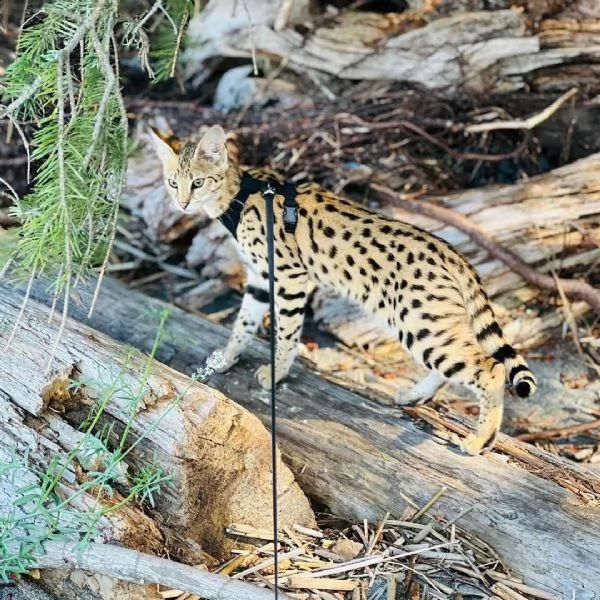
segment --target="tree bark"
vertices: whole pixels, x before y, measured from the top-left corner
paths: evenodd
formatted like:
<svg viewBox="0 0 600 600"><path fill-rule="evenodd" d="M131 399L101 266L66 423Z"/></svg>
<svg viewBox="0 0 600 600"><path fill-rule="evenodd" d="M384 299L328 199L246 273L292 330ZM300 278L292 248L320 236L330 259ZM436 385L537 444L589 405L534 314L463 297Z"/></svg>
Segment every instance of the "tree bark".
<svg viewBox="0 0 600 600"><path fill-rule="evenodd" d="M49 309L31 300L9 348L0 353L0 463L11 464L17 458L30 460L40 472L45 472L51 459L59 457L71 466L59 483L64 497L70 497L88 470L103 470L103 455L88 456L79 446L83 434L77 430L101 399L107 403L94 434L110 424L112 445L128 430L126 449L133 446L125 461L133 475L152 461L174 480L162 486L151 518L132 505L101 521L100 536L149 554L166 553L194 564L228 556L233 543L223 531L231 523L246 523L262 529L272 527L270 436L257 418L219 393L81 324L69 319L57 347L51 373L43 375L58 333L57 319L49 322ZM314 525L314 515L288 468L281 463L278 472L280 525ZM21 298L7 286L0 288L0 342L4 347L20 309ZM4 479L0 488L0 512L7 515L22 486L36 482L35 474L26 470L13 481ZM96 493L78 499L71 508L85 511L97 503ZM117 483L117 491L131 484L125 471ZM159 323L158 312L146 316L156 330ZM195 344L195 340L183 336L179 342ZM76 460L67 461L68 452L75 452ZM141 320L140 304L135 320ZM100 505L107 504L101 494Z"/></svg>
<svg viewBox="0 0 600 600"><path fill-rule="evenodd" d="M530 583L566 597L587 600L595 598L600 578L600 565L595 558L600 550L600 479L592 473L528 445L500 435L500 447L512 457L508 462L495 453L484 457L464 457L452 448L438 445L430 435L402 416L402 411L377 404L325 381L297 363L286 382L280 386L278 397L278 430L284 455L307 493L329 506L333 513L354 519L379 519L386 511L401 516L413 501L421 507L444 485L450 488L435 508L449 519L469 510L457 524L477 535L497 551L503 562ZM139 307L146 305L150 311L160 310L164 305L109 279L104 284L91 325L146 352L155 332L149 319L139 319ZM158 350L159 359L186 373L194 370L204 362L214 348L223 346L228 334L226 329L173 308L168 323L169 336ZM209 383L269 422L264 393L251 379L256 365L267 361L267 345L256 340L246 358L225 375L214 375ZM432 420L438 413L426 407L419 416ZM76 308L75 318L85 318L85 312ZM80 291L85 305L90 295ZM44 291L34 290L41 299Z"/></svg>
<svg viewBox="0 0 600 600"><path fill-rule="evenodd" d="M600 55L598 19L585 19L585 13L565 12L565 17L539 22L545 11L532 10L532 14L509 8L502 10L460 10L460 5L446 16L432 15L426 11L380 14L347 10L334 17L315 18L311 29L307 34L292 26L275 32L271 26L277 7L273 6L270 20L262 12L257 20L242 19L243 8L239 6L237 24L215 37L213 21L201 13L192 20L188 34L189 42L183 56L188 68L187 77L206 78L206 60L213 56L251 57L253 53L284 61L288 67L300 72L311 70L342 78L362 80L397 80L442 90L465 88L480 92L518 90L537 83L547 89L551 78L561 87L575 64L583 71L593 69ZM222 20L230 20L231 9L226 3L218 7ZM537 32L532 26L532 18L539 25ZM215 17L215 5L209 16Z"/></svg>

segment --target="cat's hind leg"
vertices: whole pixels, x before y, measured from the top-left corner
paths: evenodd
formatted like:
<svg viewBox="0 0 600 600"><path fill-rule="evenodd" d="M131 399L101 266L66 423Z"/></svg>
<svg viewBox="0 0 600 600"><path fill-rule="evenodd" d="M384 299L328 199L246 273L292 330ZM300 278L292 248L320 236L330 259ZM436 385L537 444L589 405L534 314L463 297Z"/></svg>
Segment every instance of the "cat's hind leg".
<svg viewBox="0 0 600 600"><path fill-rule="evenodd" d="M446 379L439 373L435 371L430 371L425 377L408 390L402 388L397 391L394 402L397 405L406 406L424 402L431 399L440 387L445 383Z"/></svg>

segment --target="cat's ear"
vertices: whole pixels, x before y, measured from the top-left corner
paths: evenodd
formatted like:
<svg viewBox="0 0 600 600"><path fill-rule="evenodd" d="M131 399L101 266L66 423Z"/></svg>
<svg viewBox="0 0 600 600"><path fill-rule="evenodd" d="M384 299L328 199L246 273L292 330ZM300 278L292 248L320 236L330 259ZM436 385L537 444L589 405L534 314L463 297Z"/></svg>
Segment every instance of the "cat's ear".
<svg viewBox="0 0 600 600"><path fill-rule="evenodd" d="M226 137L225 132L220 125L213 125L205 133L198 144L195 153L195 157L202 155L210 160L220 166L227 166L228 162L226 143Z"/></svg>
<svg viewBox="0 0 600 600"><path fill-rule="evenodd" d="M176 157L177 153L176 150L178 145L176 140L164 137L159 130L151 127L148 130L158 155L162 162L166 163Z"/></svg>

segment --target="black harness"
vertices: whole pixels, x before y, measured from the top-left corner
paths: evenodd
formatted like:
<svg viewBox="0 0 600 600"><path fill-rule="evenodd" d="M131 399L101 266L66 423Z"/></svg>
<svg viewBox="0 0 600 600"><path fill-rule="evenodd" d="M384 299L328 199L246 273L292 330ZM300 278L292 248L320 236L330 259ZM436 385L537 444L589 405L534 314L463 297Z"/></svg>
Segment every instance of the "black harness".
<svg viewBox="0 0 600 600"><path fill-rule="evenodd" d="M297 225L298 207L296 200L296 189L294 185L290 183L282 184L270 179L267 181L256 179L246 172L244 172L241 179L240 188L235 198L233 198L228 207L218 218L221 222L229 231L236 240L237 238L236 231L247 200L250 195L260 192L265 196L265 201L267 195L281 195L284 197L283 216L284 229L286 233L294 233Z"/></svg>

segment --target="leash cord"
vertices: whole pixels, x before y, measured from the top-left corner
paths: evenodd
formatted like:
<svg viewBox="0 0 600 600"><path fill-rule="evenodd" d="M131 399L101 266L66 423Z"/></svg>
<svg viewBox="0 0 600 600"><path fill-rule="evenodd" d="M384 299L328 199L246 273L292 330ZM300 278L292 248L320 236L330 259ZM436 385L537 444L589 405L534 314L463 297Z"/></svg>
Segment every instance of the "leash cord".
<svg viewBox="0 0 600 600"><path fill-rule="evenodd" d="M268 265L269 293L270 328L270 342L271 392L270 396L271 410L271 432L272 478L273 529L274 551L274 596L276 600L278 596L278 507L277 480L277 448L275 371L276 349L276 326L275 303L275 277L274 226L274 212L273 205L275 193L274 189L269 185L262 195L265 201Z"/></svg>

